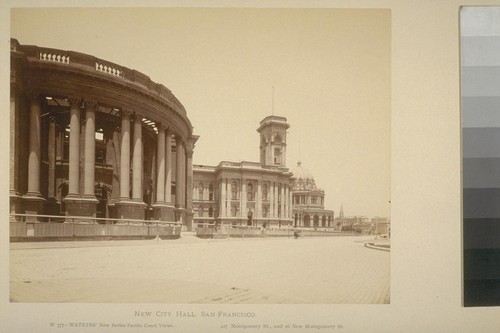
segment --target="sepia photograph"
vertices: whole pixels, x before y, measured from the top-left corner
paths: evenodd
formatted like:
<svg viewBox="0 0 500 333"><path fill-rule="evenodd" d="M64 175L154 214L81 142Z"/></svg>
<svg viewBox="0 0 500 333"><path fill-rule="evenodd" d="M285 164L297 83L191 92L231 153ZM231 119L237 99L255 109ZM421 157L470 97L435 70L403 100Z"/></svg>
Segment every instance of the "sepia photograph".
<svg viewBox="0 0 500 333"><path fill-rule="evenodd" d="M499 0L400 1L382 0L50 0L6 0L0 3L0 64L0 103L5 121L0 121L1 174L0 209L4 223L0 223L0 332L364 332L499 332L498 132Z"/></svg>
<svg viewBox="0 0 500 333"><path fill-rule="evenodd" d="M390 60L391 22L390 9L121 8L15 8L11 10L10 302L305 304L386 304L390 302Z"/></svg>

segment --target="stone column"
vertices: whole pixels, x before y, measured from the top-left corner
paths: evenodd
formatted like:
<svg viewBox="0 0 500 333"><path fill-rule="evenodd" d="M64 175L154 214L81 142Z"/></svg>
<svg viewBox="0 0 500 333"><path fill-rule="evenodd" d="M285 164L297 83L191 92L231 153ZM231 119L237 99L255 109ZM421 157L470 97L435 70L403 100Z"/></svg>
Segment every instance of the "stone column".
<svg viewBox="0 0 500 333"><path fill-rule="evenodd" d="M266 156L267 165L273 165L272 160L271 161L272 157L271 151L272 147L271 143L271 139L270 139L266 146Z"/></svg>
<svg viewBox="0 0 500 333"><path fill-rule="evenodd" d="M132 200L142 202L143 192L142 186L143 168L142 138L142 115L136 113L134 120L134 141L133 158L132 177L133 181L132 188Z"/></svg>
<svg viewBox="0 0 500 333"><path fill-rule="evenodd" d="M232 207L231 203L232 199L232 180L229 178L227 178L227 182L226 205L225 209L226 213L226 216L231 217L232 217Z"/></svg>
<svg viewBox="0 0 500 333"><path fill-rule="evenodd" d="M83 128L83 137L80 136L80 100L70 99L70 160L69 183L69 191L68 195L65 199L66 207L66 215L71 216L91 216L95 217L97 200L94 194L95 166L95 111L97 104L94 102L85 102L86 116L85 125ZM83 153L82 190L83 194L81 197L80 186L80 146L82 147Z"/></svg>
<svg viewBox="0 0 500 333"><path fill-rule="evenodd" d="M37 97L32 98L30 106L29 139L28 177L28 192L24 195L25 213L28 214L39 214L43 213L43 204L45 200L41 197L40 188L41 144L41 110L39 98ZM36 220L36 218L30 218L26 220Z"/></svg>
<svg viewBox="0 0 500 333"><path fill-rule="evenodd" d="M28 174L28 192L36 195L40 195L40 168L41 160L40 156L41 150L41 111L39 99L35 99L31 101L30 116L30 122L29 145Z"/></svg>
<svg viewBox="0 0 500 333"><path fill-rule="evenodd" d="M85 137L85 142L84 151L85 155L84 160L84 189L83 193L84 197L91 199L95 199L94 182L95 184L95 112L97 105L95 102L87 102L86 100L85 105L86 116Z"/></svg>
<svg viewBox="0 0 500 333"><path fill-rule="evenodd" d="M274 149L273 145L274 139L273 137L270 145L270 165L275 165L274 160Z"/></svg>
<svg viewBox="0 0 500 333"><path fill-rule="evenodd" d="M165 183L164 187L165 193L164 198L165 202L172 204L171 185L172 187L172 134L170 129L166 129L165 138Z"/></svg>
<svg viewBox="0 0 500 333"><path fill-rule="evenodd" d="M18 116L16 111L18 102L16 93L14 89L11 89L10 104L10 138L9 171L9 192L11 196L17 195L17 185L16 181L17 169L16 156L17 152L16 145L18 142L17 137L18 129L16 125L17 116Z"/></svg>
<svg viewBox="0 0 500 333"><path fill-rule="evenodd" d="M183 185L183 178L182 180L183 174L182 170L183 168L183 161L184 157L183 150L183 145L180 137L177 137L176 140L176 208L184 208L183 201L183 193L182 189Z"/></svg>
<svg viewBox="0 0 500 333"><path fill-rule="evenodd" d="M19 166L19 136L19 98L15 87L11 85L10 106L10 167L9 171L10 179L9 193L10 201L10 213L22 213L21 208L21 202L19 194ZM13 218L10 220L14 221L17 219Z"/></svg>
<svg viewBox="0 0 500 333"><path fill-rule="evenodd" d="M52 111L49 116L48 144L48 177L48 198L55 198L55 171L56 151L55 153L56 145L56 132L55 115Z"/></svg>
<svg viewBox="0 0 500 333"><path fill-rule="evenodd" d="M146 205L143 201L142 180L142 172L143 168L142 159L142 116L137 113L134 122L134 137L133 162L132 160L133 169L132 200L130 200L130 122L131 112L123 109L122 114L122 129L120 163L120 200L116 205L119 218L140 219L144 219Z"/></svg>
<svg viewBox="0 0 500 333"><path fill-rule="evenodd" d="M261 181L258 181L257 186L257 194L256 203L255 208L256 206L255 213L255 217L258 218L262 218L262 190L261 185L262 187Z"/></svg>
<svg viewBox="0 0 500 333"><path fill-rule="evenodd" d="M194 145L191 137L186 147L186 151L185 156L186 154L185 164L186 162L185 170L186 174L184 178L186 183L184 187L185 193L186 217L186 224L188 231L193 231L193 207L192 203L193 197L193 180L192 159L193 155Z"/></svg>
<svg viewBox="0 0 500 333"><path fill-rule="evenodd" d="M273 216L274 218L278 218L278 185L275 181L273 184Z"/></svg>
<svg viewBox="0 0 500 333"><path fill-rule="evenodd" d="M175 202L176 210L176 221L181 221L184 225L184 217L185 205L184 198L185 200L184 183L184 179L185 171L184 169L185 165L184 144L181 137L177 135L176 140L176 204Z"/></svg>
<svg viewBox="0 0 500 333"><path fill-rule="evenodd" d="M221 188L219 202L220 207L219 214L219 219L220 217L224 217L226 216L225 212L226 198L226 181L223 177L221 180Z"/></svg>
<svg viewBox="0 0 500 333"><path fill-rule="evenodd" d="M68 197L79 197L79 172L80 168L79 164L80 156L80 99L74 98L69 98L68 100L70 104L70 127L69 150L69 182Z"/></svg>
<svg viewBox="0 0 500 333"><path fill-rule="evenodd" d="M247 222L246 220L248 211L247 210L247 195L246 191L247 185L245 180L243 178L241 181L240 192L241 190L240 201L240 217L241 217L245 220L245 224Z"/></svg>
<svg viewBox="0 0 500 333"><path fill-rule="evenodd" d="M286 199L285 194L285 187L283 183L281 185L281 220L282 220L286 219L285 204Z"/></svg>
<svg viewBox="0 0 500 333"><path fill-rule="evenodd" d="M292 215L292 208L293 204L292 199L290 188L290 186L291 185L287 184L287 194L288 210L287 208L288 213L288 217L291 217Z"/></svg>
<svg viewBox="0 0 500 333"><path fill-rule="evenodd" d="M56 149L57 145L56 140L56 118L54 112L50 112L49 117L48 142L48 189L47 194L48 198L46 208L46 212L50 215L54 215L59 213L59 207L57 202L56 193L56 179L55 175L56 155Z"/></svg>
<svg viewBox="0 0 500 333"><path fill-rule="evenodd" d="M189 148L186 152L186 174L184 178L186 182L184 186L185 195L186 199L186 208L189 210L193 208L193 150Z"/></svg>
<svg viewBox="0 0 500 333"><path fill-rule="evenodd" d="M131 113L126 111L122 111L121 131L120 168L120 200L129 200L130 174L130 117Z"/></svg>
<svg viewBox="0 0 500 333"><path fill-rule="evenodd" d="M157 163L156 174L157 172L156 181L156 203L164 203L165 199L165 151L166 153L165 144L165 127L161 123L157 123L158 134L157 137Z"/></svg>

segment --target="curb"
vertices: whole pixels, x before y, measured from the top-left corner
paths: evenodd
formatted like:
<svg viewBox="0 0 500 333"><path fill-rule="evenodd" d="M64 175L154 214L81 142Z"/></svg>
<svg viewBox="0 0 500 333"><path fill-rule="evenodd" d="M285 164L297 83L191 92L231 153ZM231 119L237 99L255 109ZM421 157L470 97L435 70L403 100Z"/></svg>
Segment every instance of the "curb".
<svg viewBox="0 0 500 333"><path fill-rule="evenodd" d="M389 248L378 246L373 243L364 243L365 247L372 249L378 250L381 251L390 252L390 248Z"/></svg>

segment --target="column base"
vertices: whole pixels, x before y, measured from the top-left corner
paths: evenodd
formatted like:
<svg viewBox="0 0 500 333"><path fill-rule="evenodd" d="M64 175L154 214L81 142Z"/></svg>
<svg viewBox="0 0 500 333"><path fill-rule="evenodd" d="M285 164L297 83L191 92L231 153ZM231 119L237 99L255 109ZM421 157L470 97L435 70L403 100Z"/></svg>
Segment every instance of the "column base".
<svg viewBox="0 0 500 333"><path fill-rule="evenodd" d="M144 220L146 204L144 202L138 201L127 200L123 200L115 203L117 218L122 219L131 219Z"/></svg>
<svg viewBox="0 0 500 333"><path fill-rule="evenodd" d="M156 220L166 221L171 222L175 221L176 216L175 213L175 207L172 206L167 204L161 203L157 203L153 205L152 204L153 212L153 218Z"/></svg>
<svg viewBox="0 0 500 333"><path fill-rule="evenodd" d="M23 212L22 207L22 197L17 194L18 193L12 192L9 196L10 205L9 206L10 210L10 214L20 214ZM21 219L20 217L16 218L15 216L11 216L10 219L12 221L18 221Z"/></svg>
<svg viewBox="0 0 500 333"><path fill-rule="evenodd" d="M94 197L82 197L71 195L67 195L64 200L66 210L64 215L69 216L96 217L96 207L98 200Z"/></svg>
<svg viewBox="0 0 500 333"><path fill-rule="evenodd" d="M175 221L177 222L181 222L184 227L185 224L185 211L186 211L184 207L176 207L175 210Z"/></svg>
<svg viewBox="0 0 500 333"><path fill-rule="evenodd" d="M39 215L43 214L44 209L44 205L46 201L41 195L40 193L32 193L28 192L22 197L23 199L24 213L27 214ZM24 221L29 222L38 221L38 218L33 216L34 217L26 217Z"/></svg>
<svg viewBox="0 0 500 333"><path fill-rule="evenodd" d="M186 225L187 231L192 231L194 230L193 225L193 218L194 214L191 210L185 212L185 220L184 224Z"/></svg>
<svg viewBox="0 0 500 333"><path fill-rule="evenodd" d="M59 215L60 213L60 204L57 200L57 199L53 197L49 197L47 200L45 207L45 214L48 215Z"/></svg>

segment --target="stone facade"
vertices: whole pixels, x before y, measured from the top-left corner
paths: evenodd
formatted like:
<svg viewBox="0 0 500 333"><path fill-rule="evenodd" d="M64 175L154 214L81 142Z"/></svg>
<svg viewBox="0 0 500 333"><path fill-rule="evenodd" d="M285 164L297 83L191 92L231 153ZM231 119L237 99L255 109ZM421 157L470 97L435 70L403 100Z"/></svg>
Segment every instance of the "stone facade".
<svg viewBox="0 0 500 333"><path fill-rule="evenodd" d="M212 223L236 225L273 227L290 226L292 221L291 208L291 195L290 188L293 178L286 165L286 131L289 127L284 117L270 116L262 120L258 129L261 139L261 162L230 162L224 161L215 166L193 165L194 184L193 193L194 219L196 223Z"/></svg>
<svg viewBox="0 0 500 333"><path fill-rule="evenodd" d="M131 219L154 219L166 221L182 221L190 229L192 222L192 154L197 138L183 106L167 88L150 80L146 75L119 65L81 53L19 44L18 40L11 40L11 93L10 104L11 143L10 160L10 193L11 213L20 213Z"/></svg>
<svg viewBox="0 0 500 333"><path fill-rule="evenodd" d="M215 166L194 165L193 170L194 183L193 194L193 204L194 222L199 223L210 223L267 227L289 227L293 226L310 227L333 227L334 211L324 209L324 191L317 188L312 177L304 177L303 169L298 169L292 172L286 167L286 131L290 126L287 122L286 118L272 115L265 118L261 121L257 130L260 136L260 162L228 162L224 161Z"/></svg>

